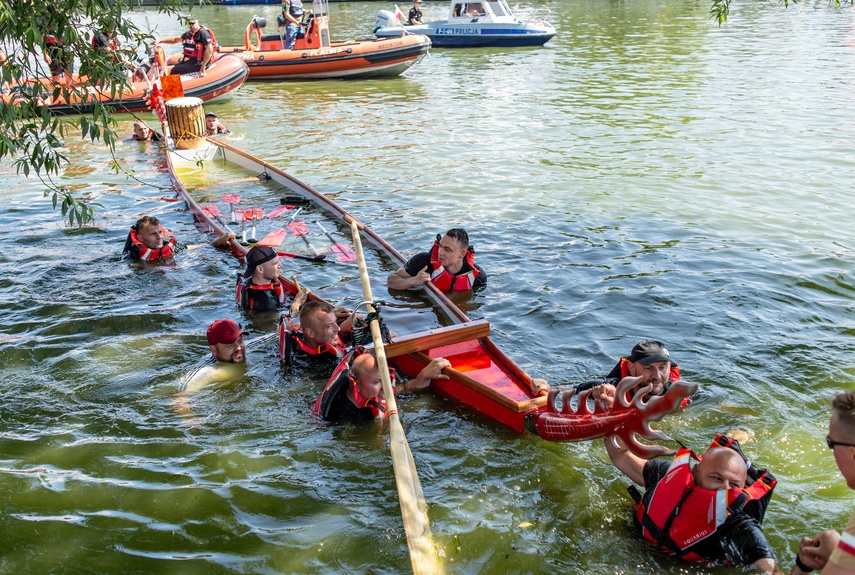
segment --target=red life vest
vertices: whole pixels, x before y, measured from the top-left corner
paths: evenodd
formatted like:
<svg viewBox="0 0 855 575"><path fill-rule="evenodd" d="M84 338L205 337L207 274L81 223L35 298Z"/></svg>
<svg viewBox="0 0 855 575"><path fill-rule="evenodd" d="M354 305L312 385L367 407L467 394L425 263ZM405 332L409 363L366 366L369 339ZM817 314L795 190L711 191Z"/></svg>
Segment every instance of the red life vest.
<svg viewBox="0 0 855 575"><path fill-rule="evenodd" d="M386 401L377 397L366 398L359 394L357 383L350 366L352 361L358 356L366 352L362 347L355 347L341 362L333 372L313 408L314 415L326 420L334 398L341 393L346 393L348 388L352 389L356 405L361 408L370 408L374 420L383 419L388 416ZM397 383L397 373L391 367L389 371L393 394Z"/></svg>
<svg viewBox="0 0 855 575"><path fill-rule="evenodd" d="M236 299L238 304L244 309L250 310L260 308L255 302L262 299L272 299L266 292L272 291L278 303L275 307L281 306L286 300L286 291L281 283L278 279L273 283L258 285L251 284L251 278L246 278L242 279L239 275L236 287Z"/></svg>
<svg viewBox="0 0 855 575"><path fill-rule="evenodd" d="M292 346L295 345L307 355L316 356L327 354L337 359L341 359L345 357L346 353L346 347L339 337L336 336L337 343L335 345L325 342L316 347L309 346L304 340L302 332L295 327L289 317L283 315L280 320L279 329L279 347L280 359L286 363L290 363L291 359Z"/></svg>
<svg viewBox="0 0 855 575"><path fill-rule="evenodd" d="M463 261L468 264L470 271L464 274L453 274L446 270L439 261L438 256L440 245L441 236L438 234L430 253L430 260L433 271L431 273L431 283L443 292L456 291L466 291L471 290L474 286L475 279L480 273L474 263L474 250L472 246L469 247Z"/></svg>
<svg viewBox="0 0 855 575"><path fill-rule="evenodd" d="M198 62L201 63L204 57L205 49L205 45L195 42L196 33L187 30L182 36L183 52L183 56L185 60ZM214 52L218 51L218 46L214 32L205 26L201 26L199 29L207 31L211 39L210 43Z"/></svg>
<svg viewBox="0 0 855 575"><path fill-rule="evenodd" d="M636 505L636 518L641 526L643 537L666 552L689 561L710 562L707 558L685 550L691 546L713 535L731 514L739 512L751 501L770 497L778 480L764 470L751 469L758 473L751 486L722 490L709 490L697 486L689 464L692 457L696 457L688 448L681 448L677 453L666 474L656 485L646 507L643 500ZM710 447L732 447L735 442L720 434Z"/></svg>
<svg viewBox="0 0 855 575"><path fill-rule="evenodd" d="M176 242L175 238L171 235L161 226L160 229L164 237L168 239L160 249L153 249L146 246L139 240L137 230L132 228L129 233L128 241L136 248L140 260L145 261L167 260L173 257L175 253L175 246Z"/></svg>

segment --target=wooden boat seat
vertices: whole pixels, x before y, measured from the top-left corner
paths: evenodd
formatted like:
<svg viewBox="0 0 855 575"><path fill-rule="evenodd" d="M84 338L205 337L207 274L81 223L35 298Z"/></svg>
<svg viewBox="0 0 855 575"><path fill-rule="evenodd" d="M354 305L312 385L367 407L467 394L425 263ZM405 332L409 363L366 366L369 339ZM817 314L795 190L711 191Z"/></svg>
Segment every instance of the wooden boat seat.
<svg viewBox="0 0 855 575"><path fill-rule="evenodd" d="M480 319L440 328L436 328L399 337L396 342L386 345L386 356L390 358L427 350L443 346L490 336L490 323L484 319Z"/></svg>

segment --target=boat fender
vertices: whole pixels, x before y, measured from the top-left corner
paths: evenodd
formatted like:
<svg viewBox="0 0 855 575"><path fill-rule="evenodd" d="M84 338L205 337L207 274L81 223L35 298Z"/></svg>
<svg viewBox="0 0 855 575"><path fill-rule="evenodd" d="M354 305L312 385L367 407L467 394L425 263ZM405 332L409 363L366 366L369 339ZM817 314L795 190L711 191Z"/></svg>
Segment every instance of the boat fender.
<svg viewBox="0 0 855 575"><path fill-rule="evenodd" d="M155 61L157 66L162 68L167 65L167 61L166 57L165 52L162 46L158 45L154 46L154 51Z"/></svg>
<svg viewBox="0 0 855 575"><path fill-rule="evenodd" d="M262 37L261 28L267 25L263 18L254 17L247 27L245 32L244 43L244 47L246 51L261 51L262 45ZM255 30L256 40L255 46L252 45L252 31ZM262 22L258 22L259 19Z"/></svg>

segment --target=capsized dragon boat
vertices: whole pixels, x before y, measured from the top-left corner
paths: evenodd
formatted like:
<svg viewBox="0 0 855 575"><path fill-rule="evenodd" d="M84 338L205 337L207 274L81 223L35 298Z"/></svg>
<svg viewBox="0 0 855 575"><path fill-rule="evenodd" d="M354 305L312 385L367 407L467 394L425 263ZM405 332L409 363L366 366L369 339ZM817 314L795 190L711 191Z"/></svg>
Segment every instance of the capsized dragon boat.
<svg viewBox="0 0 855 575"><path fill-rule="evenodd" d="M616 405L610 410L589 406L590 389L576 397L574 391L554 389L546 396L535 397L531 389L531 377L490 339L490 326L486 320L470 320L446 295L427 283L423 292L432 307L408 305L406 298L382 308L385 322L391 331L404 334L385 346L390 363L408 377L413 377L435 357L443 357L452 364L445 372L449 380L434 380L430 388L435 394L465 406L520 433L528 429L551 441L571 441L618 435L637 453L650 455L669 452L664 447L637 443L636 434L647 440L668 439L658 431L651 430L648 424L680 409L683 399L696 390L695 385L676 381L664 396L645 398L641 391L630 400L628 391L634 382L625 379L618 387ZM272 165L222 141L200 136L190 149L167 145L168 166L178 191L201 226L218 235L228 231L222 214L233 211L236 200L251 217L252 237L258 226L278 227L275 219L290 211L280 204L303 203L301 218L307 220L305 230L317 224L325 230L333 229L343 238L350 230L349 220L356 218L328 197ZM316 264L307 264L300 269L302 286L324 283L340 297L354 281L354 267L338 268L324 265L314 278L311 273ZM366 251L369 269L381 269L404 264L405 258L363 222L357 224L372 249ZM302 250L303 243L314 252L319 251L304 234L299 240L283 228L269 233L278 249ZM234 253L242 258L255 242L273 245L265 240L246 240L246 232L230 244ZM280 251L280 255L330 263L322 254L311 256ZM297 285L283 274L281 280L293 296L298 290ZM354 285L355 301L362 302L362 286ZM236 184L242 193L235 199ZM335 269L343 271L336 281Z"/></svg>
<svg viewBox="0 0 855 575"><path fill-rule="evenodd" d="M459 47L509 47L542 46L557 33L554 26L546 21L548 12L541 18L534 18L524 21L514 15L505 0L451 0L447 19L414 25L402 25L399 19L400 15L387 10L381 10L378 14L373 33L379 38L401 37L410 34L419 34L428 36L435 47L442 48Z"/></svg>
<svg viewBox="0 0 855 575"><path fill-rule="evenodd" d="M170 74L171 66L167 65L161 49L158 50L158 59L148 71L145 79L131 82L127 88L117 95L111 94L110 87L97 88L86 84L86 78L73 75L71 83L75 90L61 90L58 97L54 98L52 93L56 87L63 87L49 78L38 81L44 88L44 100L52 114L62 115L91 113L96 102L109 107L116 112L142 112L150 109L145 97L153 84L159 77ZM234 57L218 58L206 71L205 77L195 73L180 75L180 81L185 96L198 98L204 101L211 101L229 96L243 84L248 75L248 68L241 59ZM17 96L17 90L13 86L5 90L0 99L8 103L14 103Z"/></svg>
<svg viewBox="0 0 855 575"><path fill-rule="evenodd" d="M218 53L231 54L242 59L248 65L250 79L263 80L351 79L399 75L418 62L428 53L431 43L428 37L415 34L402 37L336 42L330 41L328 8L327 0L313 0L313 11L304 13L301 30L292 50L285 49L284 35L262 35L262 29L266 27L266 19L255 16L246 28L243 46L218 46ZM169 61L174 63L180 55L176 55Z"/></svg>

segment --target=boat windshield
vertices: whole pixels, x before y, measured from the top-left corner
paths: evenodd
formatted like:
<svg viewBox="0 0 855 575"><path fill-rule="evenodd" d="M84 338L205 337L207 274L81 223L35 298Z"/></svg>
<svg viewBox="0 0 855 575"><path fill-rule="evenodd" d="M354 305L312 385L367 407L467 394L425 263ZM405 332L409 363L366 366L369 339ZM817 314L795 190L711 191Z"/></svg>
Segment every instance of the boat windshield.
<svg viewBox="0 0 855 575"><path fill-rule="evenodd" d="M495 0L487 2L492 11L496 16L504 16L511 15L510 10L504 0Z"/></svg>
<svg viewBox="0 0 855 575"><path fill-rule="evenodd" d="M465 3L464 14L466 16L476 17L485 15L486 13L483 3L479 2L471 2L466 4Z"/></svg>
<svg viewBox="0 0 855 575"><path fill-rule="evenodd" d="M322 16L326 16L328 13L328 4L327 0L313 0L313 12L316 17Z"/></svg>

